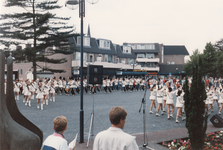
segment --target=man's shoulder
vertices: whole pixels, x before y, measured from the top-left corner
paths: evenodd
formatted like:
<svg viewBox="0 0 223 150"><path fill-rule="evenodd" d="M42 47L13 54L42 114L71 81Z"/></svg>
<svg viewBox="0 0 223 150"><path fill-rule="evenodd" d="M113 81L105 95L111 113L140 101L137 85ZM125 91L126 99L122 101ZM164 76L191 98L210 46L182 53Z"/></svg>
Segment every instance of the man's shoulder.
<svg viewBox="0 0 223 150"><path fill-rule="evenodd" d="M113 136L117 138L127 138L128 140L128 138L132 139L133 137L133 136L123 131L122 129L118 128L113 128L111 127L106 130L102 131L97 134L97 137L104 137L108 136L109 137Z"/></svg>

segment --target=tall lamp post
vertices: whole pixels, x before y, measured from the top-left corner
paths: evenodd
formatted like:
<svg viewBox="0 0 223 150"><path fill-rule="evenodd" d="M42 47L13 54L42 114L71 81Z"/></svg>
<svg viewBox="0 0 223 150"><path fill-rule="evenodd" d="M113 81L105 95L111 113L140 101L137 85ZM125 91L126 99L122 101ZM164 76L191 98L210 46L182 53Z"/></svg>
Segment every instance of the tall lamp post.
<svg viewBox="0 0 223 150"><path fill-rule="evenodd" d="M78 142L83 143L84 143L84 118L83 101L83 17L85 17L85 0L68 0L65 2L65 6L73 10L77 8L77 7L79 3L79 16L81 20L81 45L80 49L81 55L81 66L80 70L81 82L80 101L80 141ZM98 0L87 0L89 3L94 4L98 2Z"/></svg>

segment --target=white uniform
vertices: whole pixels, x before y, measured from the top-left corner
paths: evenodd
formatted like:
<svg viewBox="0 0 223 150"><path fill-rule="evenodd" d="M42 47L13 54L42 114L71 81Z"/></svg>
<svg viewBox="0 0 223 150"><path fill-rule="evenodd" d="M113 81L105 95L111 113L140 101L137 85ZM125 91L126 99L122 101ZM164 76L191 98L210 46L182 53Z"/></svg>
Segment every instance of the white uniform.
<svg viewBox="0 0 223 150"><path fill-rule="evenodd" d="M156 98L156 89L153 89L153 91L150 91L150 100L155 100Z"/></svg>
<svg viewBox="0 0 223 150"><path fill-rule="evenodd" d="M184 93L183 91L180 96L177 96L176 105L176 107L183 107L184 101L183 99Z"/></svg>
<svg viewBox="0 0 223 150"><path fill-rule="evenodd" d="M163 88L159 90L157 90L157 102L159 103L163 103L163 94L164 88Z"/></svg>
<svg viewBox="0 0 223 150"><path fill-rule="evenodd" d="M167 99L166 104L173 104L174 103L173 100L173 95L176 94L177 90L175 91L167 92Z"/></svg>
<svg viewBox="0 0 223 150"><path fill-rule="evenodd" d="M123 131L122 129L113 127L110 127L110 128L97 134L95 138L93 146L93 150L139 150L138 146L136 142L135 137L132 136L124 132Z"/></svg>
<svg viewBox="0 0 223 150"><path fill-rule="evenodd" d="M20 91L20 87L23 86L18 82L14 82L14 92L19 92Z"/></svg>
<svg viewBox="0 0 223 150"><path fill-rule="evenodd" d="M24 95L27 96L31 95L30 89L31 85L27 85L25 86L24 87Z"/></svg>
<svg viewBox="0 0 223 150"><path fill-rule="evenodd" d="M222 103L223 103L223 90L219 91L221 90L218 91L219 95L219 101L217 102Z"/></svg>
<svg viewBox="0 0 223 150"><path fill-rule="evenodd" d="M209 104L213 104L213 91L209 91L207 95L208 97Z"/></svg>
<svg viewBox="0 0 223 150"><path fill-rule="evenodd" d="M38 87L36 91L37 95L36 94L36 99L42 99L43 97L43 88L42 87Z"/></svg>

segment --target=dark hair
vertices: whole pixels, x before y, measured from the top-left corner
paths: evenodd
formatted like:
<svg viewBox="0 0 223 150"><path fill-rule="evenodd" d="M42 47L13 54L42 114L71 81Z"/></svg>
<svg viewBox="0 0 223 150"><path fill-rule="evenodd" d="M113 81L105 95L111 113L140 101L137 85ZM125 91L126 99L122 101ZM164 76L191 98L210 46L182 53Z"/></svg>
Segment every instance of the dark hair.
<svg viewBox="0 0 223 150"><path fill-rule="evenodd" d="M168 88L170 93L171 91L172 93L172 88L171 87Z"/></svg>
<svg viewBox="0 0 223 150"><path fill-rule="evenodd" d="M179 90L178 91L177 95L180 96L182 92L183 91Z"/></svg>
<svg viewBox="0 0 223 150"><path fill-rule="evenodd" d="M116 125L118 125L119 124L121 119L123 120L126 119L127 113L125 109L121 107L114 107L110 110L109 115L109 117L111 124Z"/></svg>

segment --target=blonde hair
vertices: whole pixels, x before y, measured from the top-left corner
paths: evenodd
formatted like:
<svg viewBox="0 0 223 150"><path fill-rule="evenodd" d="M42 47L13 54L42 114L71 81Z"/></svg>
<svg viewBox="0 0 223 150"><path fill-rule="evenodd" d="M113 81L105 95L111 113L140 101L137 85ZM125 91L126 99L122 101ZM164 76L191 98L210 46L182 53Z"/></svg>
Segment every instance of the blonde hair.
<svg viewBox="0 0 223 150"><path fill-rule="evenodd" d="M54 129L56 132L60 132L64 131L67 125L67 120L65 116L59 116L55 118L53 122L54 124Z"/></svg>

